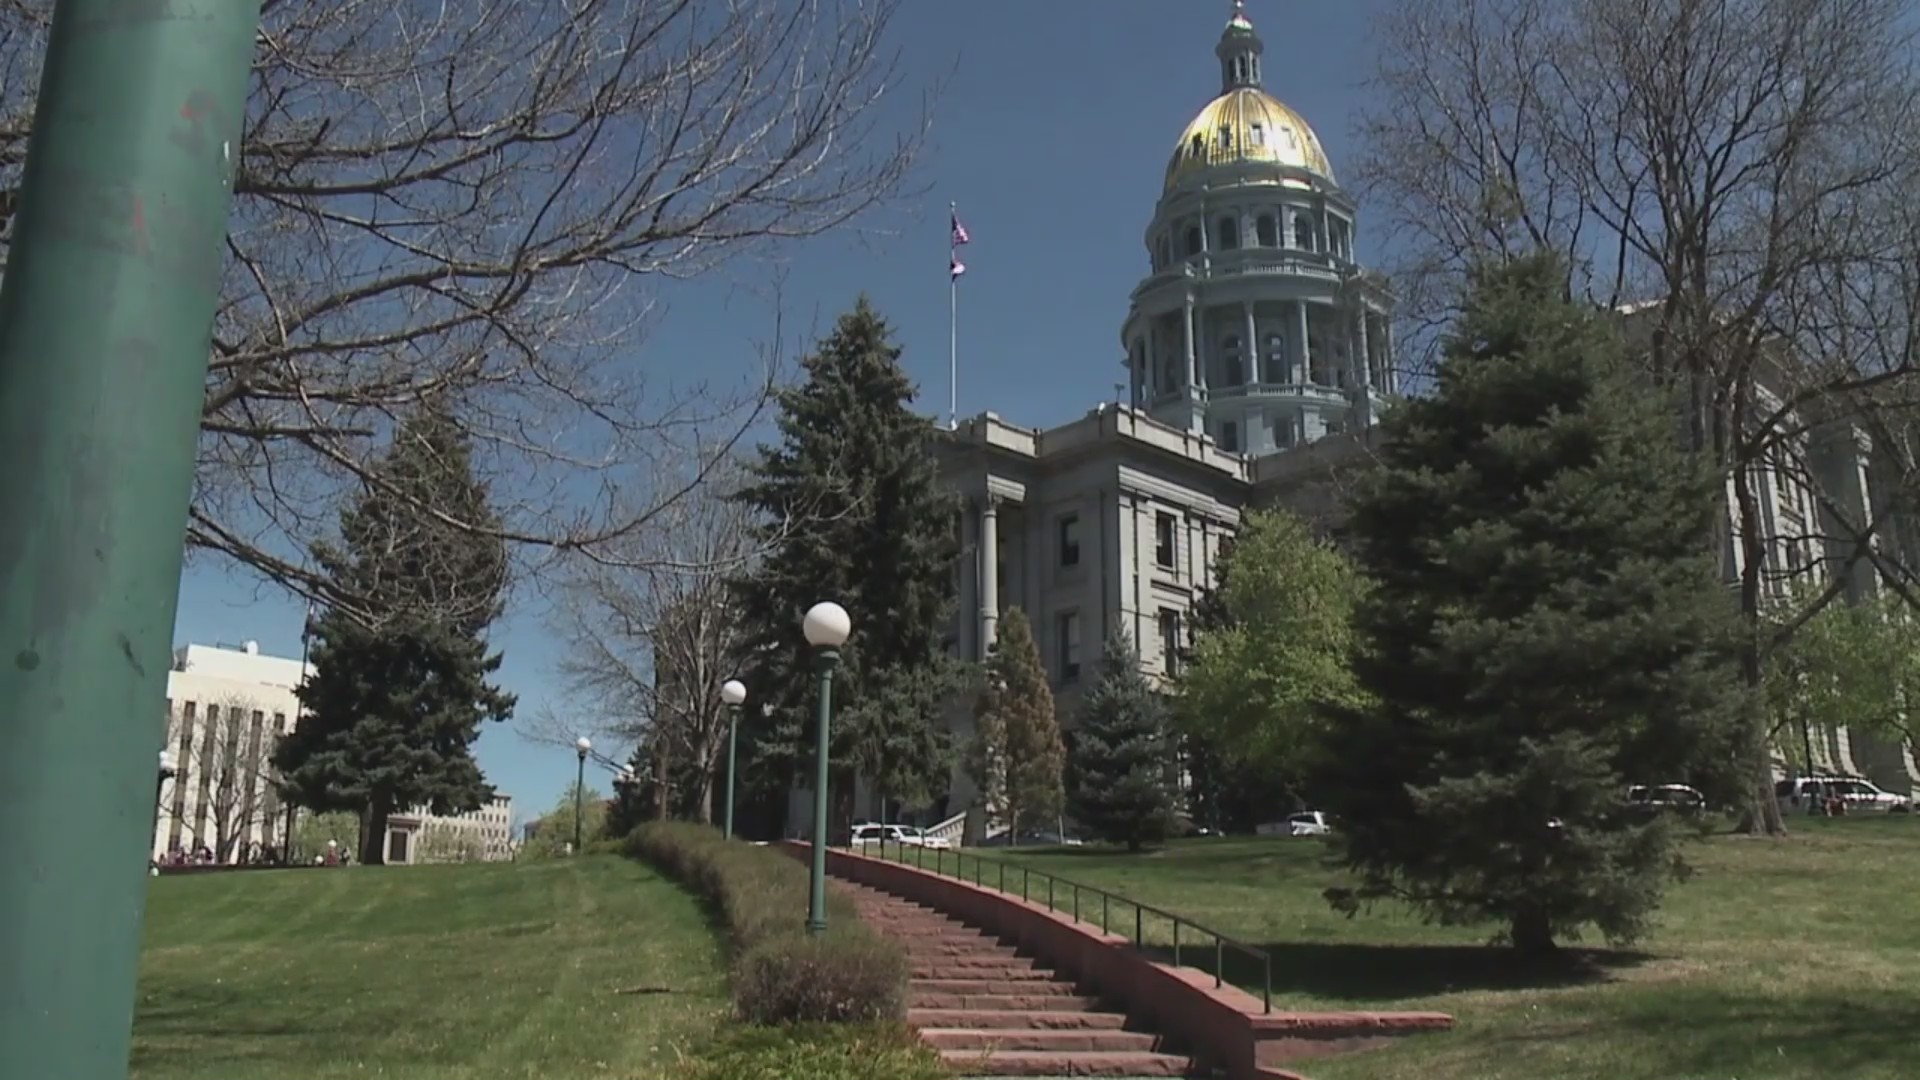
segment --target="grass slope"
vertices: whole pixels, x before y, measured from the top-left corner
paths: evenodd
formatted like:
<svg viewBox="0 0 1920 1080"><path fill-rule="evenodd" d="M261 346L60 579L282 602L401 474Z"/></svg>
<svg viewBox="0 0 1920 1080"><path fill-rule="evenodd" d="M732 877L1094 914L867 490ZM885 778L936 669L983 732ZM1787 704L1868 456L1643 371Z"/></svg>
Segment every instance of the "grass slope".
<svg viewBox="0 0 1920 1080"><path fill-rule="evenodd" d="M1001 857L1165 908L1271 951L1277 1004L1301 1008L1440 1009L1457 1016L1456 1032L1407 1040L1389 1049L1312 1063L1315 1080L1576 1080L1799 1080L1813 1077L1882 1080L1920 1076L1912 1032L1920 1016L1920 922L1911 899L1920 884L1920 820L1889 820L1792 821L1796 835L1780 842L1721 836L1688 846L1696 877L1670 891L1655 933L1634 951L1594 950L1577 954L1580 969L1516 970L1505 951L1485 948L1486 929L1428 927L1403 912L1383 909L1349 920L1329 910L1319 893L1339 876L1322 865L1319 843L1284 839L1197 840L1139 856L1092 849L997 853ZM1227 976L1258 991L1259 972L1237 969L1230 958ZM1148 923L1149 940L1168 940L1168 928ZM1098 920L1098 902L1088 900L1082 912Z"/></svg>
<svg viewBox="0 0 1920 1080"><path fill-rule="evenodd" d="M656 1077L715 1031L727 1008L722 950L695 900L637 862L597 857L543 863L270 872L161 878L151 886L135 1028L134 1080L260 1080L401 1077L411 1080L480 1080Z"/></svg>

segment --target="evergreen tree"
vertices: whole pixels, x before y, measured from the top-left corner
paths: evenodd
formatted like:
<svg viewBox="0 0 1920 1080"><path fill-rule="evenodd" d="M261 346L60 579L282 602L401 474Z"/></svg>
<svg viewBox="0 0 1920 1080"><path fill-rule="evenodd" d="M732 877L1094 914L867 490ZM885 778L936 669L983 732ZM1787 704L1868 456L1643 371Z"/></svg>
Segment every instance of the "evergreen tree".
<svg viewBox="0 0 1920 1080"><path fill-rule="evenodd" d="M1054 822L1063 809L1065 752L1053 699L1038 647L1025 614L1018 608L1009 608L999 620L995 649L985 667L983 683L975 708L975 733L967 758L968 769L980 790L986 809L1009 827L1015 840L1020 830Z"/></svg>
<svg viewBox="0 0 1920 1080"><path fill-rule="evenodd" d="M889 327L863 297L802 364L806 381L779 395L781 442L762 451L740 496L760 512L760 538L769 549L749 577L736 582L751 678L746 680L770 711L750 710L742 717L743 799L762 798L811 771L817 678L800 626L806 609L823 600L837 601L851 614L853 631L834 676L831 755L831 837L844 840L852 819L854 776L864 777L883 797L915 803L943 786L951 757L944 708L963 685L962 671L943 646L956 599L957 503L941 482L929 451L932 422L909 411L915 391L901 368Z"/></svg>
<svg viewBox="0 0 1920 1080"><path fill-rule="evenodd" d="M1385 420L1382 465L1352 501L1351 534L1372 587L1357 608L1356 673L1372 704L1329 710L1319 790L1338 823L1336 847L1360 886L1328 897L1345 910L1378 898L1405 901L1441 923L1501 922L1514 947L1539 954L1589 924L1617 943L1641 933L1668 877L1681 869L1666 827L1626 812L1626 785L1728 774L1736 765L1738 698L1728 598L1708 555L1716 482L1710 470L1679 447L1669 404L1624 371L1613 326L1565 299L1562 266L1543 255L1477 271L1467 307L1449 337L1434 396L1400 405Z"/></svg>
<svg viewBox="0 0 1920 1080"><path fill-rule="evenodd" d="M1170 775L1175 747L1163 702L1140 670L1138 656L1124 630L1116 630L1104 645L1099 676L1083 700L1070 765L1072 789L1068 812L1097 839L1125 843L1131 852L1165 839L1173 828L1177 794Z"/></svg>
<svg viewBox="0 0 1920 1080"><path fill-rule="evenodd" d="M368 490L341 514L341 545L316 548L316 560L344 594L373 610L326 609L311 625L312 674L297 690L304 709L296 728L275 747L274 763L289 801L321 812L351 810L361 817L360 858L369 864L383 861L388 815L420 804L444 815L478 810L492 793L470 751L483 721L507 719L515 701L487 681L501 664L501 654L488 655L483 632L499 614L508 571L504 542L445 524L425 507L443 508L462 521L492 523L485 487L473 475L469 444L454 418L430 408L401 425Z"/></svg>

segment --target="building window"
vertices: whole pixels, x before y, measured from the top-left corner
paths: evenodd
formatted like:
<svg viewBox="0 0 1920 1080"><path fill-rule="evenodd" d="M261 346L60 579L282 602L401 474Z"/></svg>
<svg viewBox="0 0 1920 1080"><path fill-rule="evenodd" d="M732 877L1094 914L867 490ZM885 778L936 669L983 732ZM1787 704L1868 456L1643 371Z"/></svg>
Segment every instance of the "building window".
<svg viewBox="0 0 1920 1080"><path fill-rule="evenodd" d="M1259 216L1256 223L1257 237L1258 244L1263 247L1278 247L1278 232L1276 218L1270 214L1264 214Z"/></svg>
<svg viewBox="0 0 1920 1080"><path fill-rule="evenodd" d="M1223 365L1224 385L1230 387L1244 385L1245 381L1241 349L1241 339L1236 335L1228 335L1223 342Z"/></svg>
<svg viewBox="0 0 1920 1080"><path fill-rule="evenodd" d="M1237 422L1232 421L1225 421L1221 424L1219 444L1222 450L1237 452L1240 448Z"/></svg>
<svg viewBox="0 0 1920 1080"><path fill-rule="evenodd" d="M1158 242L1158 252L1159 268L1163 268L1171 262L1170 253L1170 245L1168 239L1163 236Z"/></svg>
<svg viewBox="0 0 1920 1080"><path fill-rule="evenodd" d="M1158 623L1162 656L1162 667L1165 674L1170 676L1177 675L1179 671L1181 620L1180 612L1172 609L1161 609L1158 615Z"/></svg>
<svg viewBox="0 0 1920 1080"><path fill-rule="evenodd" d="M1197 158L1202 156L1204 151L1204 137L1201 133L1196 133L1191 137L1190 146L1192 156Z"/></svg>
<svg viewBox="0 0 1920 1080"><path fill-rule="evenodd" d="M1192 257L1200 254L1203 247L1202 232L1199 226L1195 225L1187 228L1185 236L1185 257Z"/></svg>
<svg viewBox="0 0 1920 1080"><path fill-rule="evenodd" d="M1252 144L1257 147L1264 147L1266 144L1264 129L1262 123L1256 122L1250 126L1250 132Z"/></svg>
<svg viewBox="0 0 1920 1080"><path fill-rule="evenodd" d="M1273 334L1266 339L1266 382L1291 382L1285 339L1283 335ZM1279 373L1282 377L1275 380L1275 373Z"/></svg>
<svg viewBox="0 0 1920 1080"><path fill-rule="evenodd" d="M1306 214L1297 214L1294 219L1294 246L1302 250L1311 251L1315 250L1315 244L1311 220Z"/></svg>
<svg viewBox="0 0 1920 1080"><path fill-rule="evenodd" d="M1233 148L1233 132L1230 126L1223 124L1218 127L1218 141L1222 150L1230 152Z"/></svg>
<svg viewBox="0 0 1920 1080"><path fill-rule="evenodd" d="M1058 541L1059 563L1060 567L1073 567L1078 565L1080 560L1080 548L1078 536L1078 515L1068 514L1058 520Z"/></svg>
<svg viewBox="0 0 1920 1080"><path fill-rule="evenodd" d="M1078 678L1080 671L1080 621L1077 612L1063 612L1056 617L1056 639L1058 654L1058 670L1061 681L1071 681Z"/></svg>
<svg viewBox="0 0 1920 1080"><path fill-rule="evenodd" d="M1230 216L1218 218L1216 226L1217 247L1223 250L1233 250L1239 247L1239 229L1237 219Z"/></svg>
<svg viewBox="0 0 1920 1080"><path fill-rule="evenodd" d="M1166 568L1175 567L1177 519L1173 513L1157 512L1155 522L1155 535L1156 539L1155 558L1157 565Z"/></svg>

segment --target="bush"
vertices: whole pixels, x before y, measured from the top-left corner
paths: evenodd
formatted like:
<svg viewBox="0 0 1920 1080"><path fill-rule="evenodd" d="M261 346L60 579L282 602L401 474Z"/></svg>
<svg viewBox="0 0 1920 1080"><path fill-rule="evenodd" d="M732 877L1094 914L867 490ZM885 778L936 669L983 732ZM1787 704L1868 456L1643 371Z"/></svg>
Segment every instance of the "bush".
<svg viewBox="0 0 1920 1080"><path fill-rule="evenodd" d="M918 1041L911 1031L897 1024L852 1025L738 1029L723 1037L722 1042L686 1064L680 1076L685 1080L944 1080L947 1074L937 1054Z"/></svg>
<svg viewBox="0 0 1920 1080"><path fill-rule="evenodd" d="M778 850L725 840L709 826L654 823L640 826L628 837L627 850L690 888L717 909L727 930L732 956L732 993L739 1017L753 1023L898 1021L904 1017L909 969L903 952L859 922L851 904L829 893L829 933L819 939L806 936L803 915L808 905L807 868Z"/></svg>

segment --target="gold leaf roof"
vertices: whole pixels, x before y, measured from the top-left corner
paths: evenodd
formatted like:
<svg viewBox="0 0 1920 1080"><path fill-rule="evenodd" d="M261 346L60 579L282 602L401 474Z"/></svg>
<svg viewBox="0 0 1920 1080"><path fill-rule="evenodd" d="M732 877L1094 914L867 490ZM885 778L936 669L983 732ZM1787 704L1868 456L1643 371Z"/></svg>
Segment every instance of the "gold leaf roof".
<svg viewBox="0 0 1920 1080"><path fill-rule="evenodd" d="M1226 91L1202 109L1181 134L1166 172L1165 187L1170 191L1187 173L1208 167L1242 163L1267 162L1306 169L1333 182L1333 169L1317 135L1299 113L1258 87L1240 87Z"/></svg>

